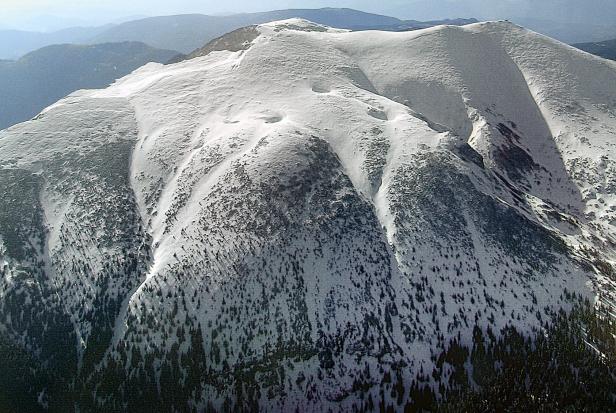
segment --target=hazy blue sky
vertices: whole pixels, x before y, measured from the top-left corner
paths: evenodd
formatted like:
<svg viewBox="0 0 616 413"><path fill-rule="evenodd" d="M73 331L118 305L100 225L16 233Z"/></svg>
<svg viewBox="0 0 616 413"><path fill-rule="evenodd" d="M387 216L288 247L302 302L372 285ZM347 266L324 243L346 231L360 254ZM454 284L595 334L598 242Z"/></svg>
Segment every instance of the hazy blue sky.
<svg viewBox="0 0 616 413"><path fill-rule="evenodd" d="M537 19L547 19L562 22L609 23L616 22L616 0L362 0L224 0L80 0L0 0L0 27L32 25L42 24L52 16L62 17L55 22L60 25L103 23L112 19L128 16L191 13L206 13L215 14L247 11L247 12L289 8L347 7L412 19L427 19L451 17L475 17L481 19L508 18L525 17Z"/></svg>

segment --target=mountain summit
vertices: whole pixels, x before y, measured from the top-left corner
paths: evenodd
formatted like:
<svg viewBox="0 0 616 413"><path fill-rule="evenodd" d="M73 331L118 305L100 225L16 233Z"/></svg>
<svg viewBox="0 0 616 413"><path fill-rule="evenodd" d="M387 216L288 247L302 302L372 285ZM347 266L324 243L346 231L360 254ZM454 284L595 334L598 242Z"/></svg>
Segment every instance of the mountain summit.
<svg viewBox="0 0 616 413"><path fill-rule="evenodd" d="M38 366L40 374L26 388L44 405L81 406L82 411L145 410L144 401L156 400L170 410L236 409L278 411L368 408L374 399L402 405L421 397L404 389L419 382L442 391L457 378L438 356L451 342L472 344L474 330L498 333L507 326L525 332L542 327L551 312L571 308L570 296L607 301L614 286L616 203L616 65L506 22L437 27L413 32L350 32L294 19L259 25L223 42L233 51L210 49L174 65L148 64L104 90L79 91L48 108L35 119L0 132L0 333L6 346ZM74 398L60 397L62 385L74 392Z"/></svg>

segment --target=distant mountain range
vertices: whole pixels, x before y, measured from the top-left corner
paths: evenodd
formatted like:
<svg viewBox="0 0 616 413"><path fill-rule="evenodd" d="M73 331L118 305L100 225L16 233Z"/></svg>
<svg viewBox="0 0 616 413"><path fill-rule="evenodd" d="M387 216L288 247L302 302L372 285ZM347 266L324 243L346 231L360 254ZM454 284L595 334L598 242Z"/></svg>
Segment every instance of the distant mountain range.
<svg viewBox="0 0 616 413"><path fill-rule="evenodd" d="M345 29L358 30L372 29L396 31L419 29L445 23L460 25L477 22L473 19L463 19L423 22L399 19L350 9L326 8L322 9L294 9L220 16L212 16L197 14L151 17L118 24L92 28L73 28L51 33L38 33L18 31L0 31L0 58L12 59L47 45L62 43L77 43L92 44L127 41L139 41L157 48L176 50L183 53L189 53L213 39L231 31L247 26L296 17L308 19L317 23Z"/></svg>
<svg viewBox="0 0 616 413"><path fill-rule="evenodd" d="M178 53L174 51L156 49L139 42L124 42L120 43L82 46L76 45L62 45L48 46L28 54L16 61L0 61L0 129L29 119L39 113L42 109L75 90L86 88L100 88L108 85L118 78L122 77L148 62L165 62Z"/></svg>
<svg viewBox="0 0 616 413"><path fill-rule="evenodd" d="M612 24L599 23L595 22L588 22L584 24L575 24L550 20L527 17L525 18L511 18L513 22L529 29L556 39L562 42L569 44L588 42L595 42L615 37L616 31L616 21Z"/></svg>
<svg viewBox="0 0 616 413"><path fill-rule="evenodd" d="M56 44L79 43L88 43L91 38L111 28L114 25L107 25L99 27L74 27L48 33L24 31L18 30L0 30L0 59L16 59L30 52L46 46Z"/></svg>
<svg viewBox="0 0 616 413"><path fill-rule="evenodd" d="M616 39L598 42L584 43L574 44L573 46L585 51L607 59L616 60Z"/></svg>

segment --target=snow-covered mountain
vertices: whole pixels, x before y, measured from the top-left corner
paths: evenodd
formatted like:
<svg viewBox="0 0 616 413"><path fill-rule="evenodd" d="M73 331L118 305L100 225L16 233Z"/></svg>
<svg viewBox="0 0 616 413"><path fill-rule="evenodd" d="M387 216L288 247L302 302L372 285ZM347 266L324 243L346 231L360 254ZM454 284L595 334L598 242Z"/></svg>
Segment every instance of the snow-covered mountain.
<svg viewBox="0 0 616 413"><path fill-rule="evenodd" d="M134 404L156 394L167 409L254 408L285 411L353 408L369 398L409 401L410 395L397 389L421 378L437 387L448 378L430 377L438 354L453 339L469 344L475 326L496 331L508 325L523 331L539 328L553 310L570 307L570 295L608 302L616 280L612 264L616 258L616 65L507 22L438 27L412 32L348 32L294 19L247 28L229 51L217 51L172 65L149 64L104 90L79 91L48 108L35 119L0 132L0 333L13 345L41 362L40 366L76 392L82 409L138 411ZM37 392L40 403L59 403L44 386Z"/></svg>

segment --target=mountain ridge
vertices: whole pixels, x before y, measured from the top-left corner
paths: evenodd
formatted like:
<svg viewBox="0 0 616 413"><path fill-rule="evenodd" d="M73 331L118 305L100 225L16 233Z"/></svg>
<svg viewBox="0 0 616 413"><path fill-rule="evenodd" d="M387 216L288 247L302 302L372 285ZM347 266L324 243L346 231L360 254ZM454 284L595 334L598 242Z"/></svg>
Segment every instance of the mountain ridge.
<svg viewBox="0 0 616 413"><path fill-rule="evenodd" d="M60 43L81 43L90 44L129 41L139 41L156 48L175 50L184 53L189 53L215 38L242 27L292 17L306 17L321 23L347 28L402 30L421 28L439 23L431 22L405 21L392 17L362 12L354 9L326 8L322 9L296 9L278 10L267 12L236 14L224 16L212 16L200 14L191 14L149 17L116 24L90 28L69 28L48 34L19 31L8 31L0 32L0 57L15 58L23 54L48 45ZM459 24L470 23L472 19L454 20ZM9 36L4 41L2 36Z"/></svg>
<svg viewBox="0 0 616 413"><path fill-rule="evenodd" d="M39 32L32 32L20 30L0 30L0 57L11 60L17 59L23 55L43 47L55 44L74 43L83 43L95 35L108 29L111 25L106 25L97 27L76 27L63 29L49 33Z"/></svg>
<svg viewBox="0 0 616 413"><path fill-rule="evenodd" d="M392 17L369 13L347 8L325 8L321 9L293 9L254 13L237 14L226 16L211 16L195 14L153 17L125 23L114 27L91 40L95 42L102 41L139 40L157 47L168 48L185 53L190 53L217 37L222 36L226 33L246 26L293 18L305 18L323 24L348 29L399 29L424 28L427 23L422 22L402 20ZM171 39L177 35L178 26L191 26L196 24L200 27L190 32L190 36L180 32L180 36L185 36L187 44L171 43ZM152 27L158 27L157 39L152 37ZM467 23L471 20L458 20L460 24ZM428 24L434 25L440 23L436 21ZM151 37L142 37L147 35Z"/></svg>

